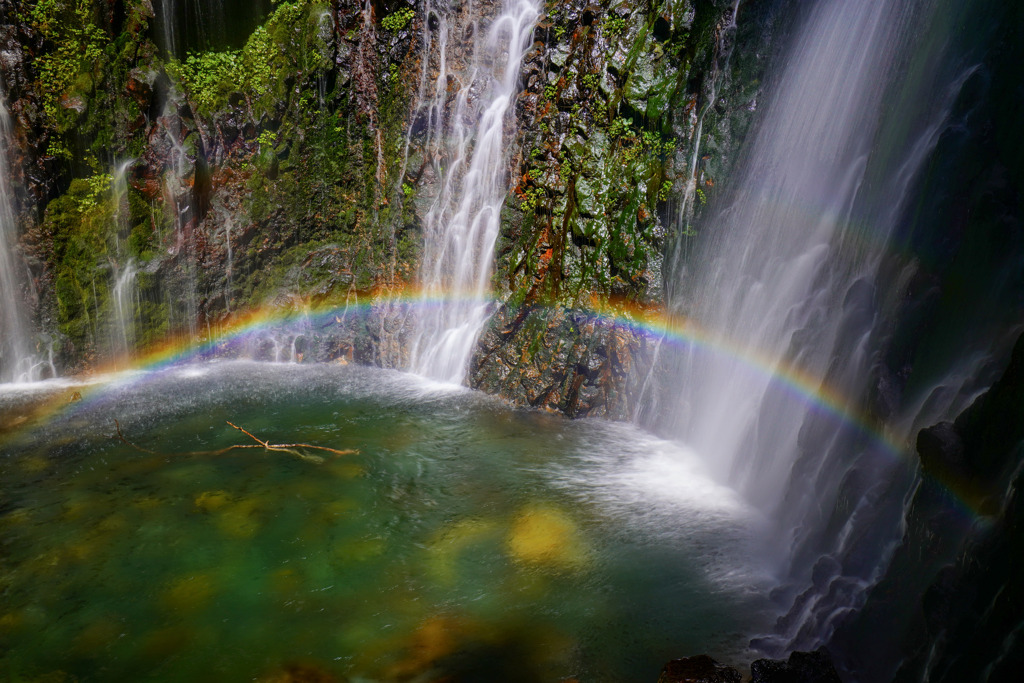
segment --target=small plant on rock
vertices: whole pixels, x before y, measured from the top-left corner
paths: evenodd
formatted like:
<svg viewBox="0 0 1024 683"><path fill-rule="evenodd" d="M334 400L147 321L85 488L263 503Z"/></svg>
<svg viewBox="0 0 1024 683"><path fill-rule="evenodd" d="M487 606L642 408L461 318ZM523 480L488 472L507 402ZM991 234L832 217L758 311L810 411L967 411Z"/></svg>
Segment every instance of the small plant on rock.
<svg viewBox="0 0 1024 683"><path fill-rule="evenodd" d="M385 29L392 32L397 32L405 28L411 21L415 14L413 8L405 7L383 18L380 25Z"/></svg>

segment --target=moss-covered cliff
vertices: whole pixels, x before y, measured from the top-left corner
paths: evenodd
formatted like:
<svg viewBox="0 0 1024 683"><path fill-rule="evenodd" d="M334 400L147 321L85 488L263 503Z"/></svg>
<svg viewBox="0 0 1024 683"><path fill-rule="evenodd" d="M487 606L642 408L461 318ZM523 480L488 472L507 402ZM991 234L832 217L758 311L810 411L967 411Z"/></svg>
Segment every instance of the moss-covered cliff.
<svg viewBox="0 0 1024 683"><path fill-rule="evenodd" d="M416 118L422 85L437 67L423 45L433 16L422 3L293 0L252 6L255 27L247 37L201 30L171 45L163 5L144 0L18 0L5 4L3 89L16 123L15 185L20 188L20 252L30 275L19 304L32 311L40 346L52 343L61 372L72 372L176 334L195 340L213 334L232 314L266 305L288 308L366 300L415 285L423 215L438 189L423 171L428 146ZM630 409L628 385L644 373L640 339L613 324L566 325L601 302L657 307L662 296L662 257L691 234L691 220L731 162L730 151L756 98L764 56L732 73L736 37L767 44L765 36L736 25L731 3L655 0L632 4L609 1L547 3L524 66L493 287L502 305L473 364L472 384L512 399L581 414L625 415ZM404 364L402 321L385 326L379 317L333 331L346 341L331 348L364 349L352 357L383 365ZM537 395L502 369L502 360L527 352L549 390ZM496 2L446 8L461 30L496 13ZM469 51L456 45L448 59L465 63ZM762 27L768 2L751 11ZM497 334L514 320L518 334Z"/></svg>

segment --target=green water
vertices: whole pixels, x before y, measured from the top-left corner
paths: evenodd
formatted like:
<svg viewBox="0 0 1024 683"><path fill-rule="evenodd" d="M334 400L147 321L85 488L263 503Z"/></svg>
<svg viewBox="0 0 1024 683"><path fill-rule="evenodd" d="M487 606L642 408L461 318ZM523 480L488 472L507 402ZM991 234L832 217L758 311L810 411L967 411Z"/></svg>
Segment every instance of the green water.
<svg viewBox="0 0 1024 683"><path fill-rule="evenodd" d="M70 389L60 390L29 421L0 435L0 594L0 679L16 681L190 681L307 680L436 681L654 681L666 660L705 652L742 664L748 640L768 627L765 581L747 564L757 520L731 494L705 479L686 452L625 426L518 410L474 392L433 387L402 374L357 368L231 362L127 376L105 386L81 389L83 400L67 403ZM230 420L271 444L300 443L359 452L341 456L310 449L280 452L258 448L208 452L254 442L225 423ZM36 395L0 390L0 406L9 416ZM117 421L132 447L115 437Z"/></svg>

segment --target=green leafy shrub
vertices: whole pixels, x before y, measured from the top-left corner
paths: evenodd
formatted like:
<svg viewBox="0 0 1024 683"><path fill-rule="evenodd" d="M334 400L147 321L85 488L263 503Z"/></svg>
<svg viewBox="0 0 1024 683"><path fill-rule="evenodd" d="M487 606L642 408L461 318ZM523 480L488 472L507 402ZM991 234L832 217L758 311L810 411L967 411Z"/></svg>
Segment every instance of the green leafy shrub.
<svg viewBox="0 0 1024 683"><path fill-rule="evenodd" d="M620 35L624 32L627 23L625 18L620 17L616 15L612 15L607 17L603 23L603 33L610 38L614 38Z"/></svg>
<svg viewBox="0 0 1024 683"><path fill-rule="evenodd" d="M105 31L94 23L92 3L87 0L42 0L29 11L29 23L47 39L55 43L55 49L40 56L35 60L44 113L55 123L60 121L62 112L61 97L88 94L93 88L94 76L98 76L107 62L106 47L110 41Z"/></svg>
<svg viewBox="0 0 1024 683"><path fill-rule="evenodd" d="M413 8L405 7L383 18L381 22L381 26L388 31L395 32L402 30L410 23L413 18L415 13Z"/></svg>
<svg viewBox="0 0 1024 683"><path fill-rule="evenodd" d="M631 118L617 117L610 125L608 129L609 134L613 137L619 137L629 132L633 122Z"/></svg>

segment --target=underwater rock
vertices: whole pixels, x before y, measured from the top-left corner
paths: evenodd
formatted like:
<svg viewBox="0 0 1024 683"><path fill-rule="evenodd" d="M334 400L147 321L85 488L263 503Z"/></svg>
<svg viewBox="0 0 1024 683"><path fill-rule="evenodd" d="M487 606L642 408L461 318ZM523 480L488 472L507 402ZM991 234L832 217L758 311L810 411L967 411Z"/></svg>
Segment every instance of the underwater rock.
<svg viewBox="0 0 1024 683"><path fill-rule="evenodd" d="M731 667L721 664L706 654L692 657L673 660L665 665L658 679L658 683L740 683L742 677L739 671Z"/></svg>
<svg viewBox="0 0 1024 683"><path fill-rule="evenodd" d="M337 683L340 679L318 664L306 662L296 662L284 665L281 669L267 674L257 679L257 683Z"/></svg>
<svg viewBox="0 0 1024 683"><path fill-rule="evenodd" d="M212 576L208 574L197 573L173 581L165 589L161 597L162 604L168 611L176 613L191 613L205 609L215 595L216 589Z"/></svg>
<svg viewBox="0 0 1024 683"><path fill-rule="evenodd" d="M215 491L206 491L200 494L195 498L194 503L196 508L204 512L210 512L218 510L232 502L233 498L228 492L220 490Z"/></svg>
<svg viewBox="0 0 1024 683"><path fill-rule="evenodd" d="M823 648L812 652L792 652L788 660L758 659L751 664L751 683L842 683L827 652Z"/></svg>
<svg viewBox="0 0 1024 683"><path fill-rule="evenodd" d="M526 564L559 569L576 569L583 565L585 557L585 549L581 541L575 524L567 515L553 508L542 506L534 506L522 510L513 525L506 540L506 548L513 559Z"/></svg>

